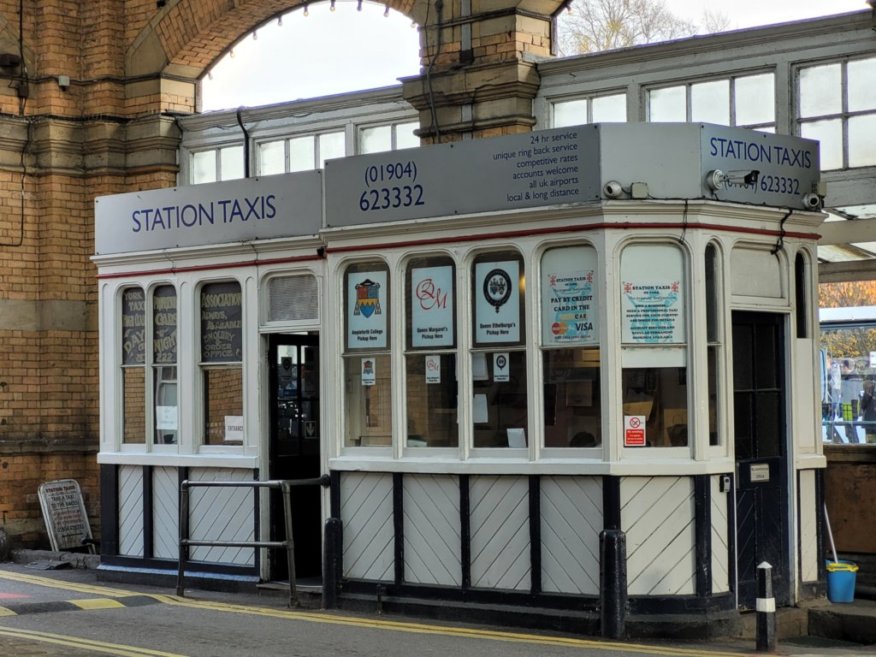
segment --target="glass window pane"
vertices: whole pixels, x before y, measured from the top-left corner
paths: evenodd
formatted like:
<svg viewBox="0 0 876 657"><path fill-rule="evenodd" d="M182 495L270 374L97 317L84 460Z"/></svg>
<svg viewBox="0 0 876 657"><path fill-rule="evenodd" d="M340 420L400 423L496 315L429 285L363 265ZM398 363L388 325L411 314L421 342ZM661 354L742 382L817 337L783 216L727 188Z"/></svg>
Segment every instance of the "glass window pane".
<svg viewBox="0 0 876 657"><path fill-rule="evenodd" d="M259 171L260 175L271 175L285 173L285 140L271 142L261 143L259 146Z"/></svg>
<svg viewBox="0 0 876 657"><path fill-rule="evenodd" d="M241 445L243 440L243 415L242 366L203 369L204 411L204 445Z"/></svg>
<svg viewBox="0 0 876 657"><path fill-rule="evenodd" d="M592 118L592 122L627 122L626 101L626 94L618 94L616 95L602 96L593 98L591 108Z"/></svg>
<svg viewBox="0 0 876 657"><path fill-rule="evenodd" d="M392 127L389 125L363 128L360 133L360 153L364 154L388 151L392 150Z"/></svg>
<svg viewBox="0 0 876 657"><path fill-rule="evenodd" d="M562 127L583 124L588 122L587 105L588 99L578 99L569 101L557 102L553 104L553 127Z"/></svg>
<svg viewBox="0 0 876 657"><path fill-rule="evenodd" d="M479 448L507 447L524 448L528 445L527 431L528 421L527 378L525 351L508 352L472 352L473 396L472 418L473 422L474 447Z"/></svg>
<svg viewBox="0 0 876 657"><path fill-rule="evenodd" d="M326 159L340 158L345 156L345 135L343 131L330 133L318 135L319 145L320 168L324 168Z"/></svg>
<svg viewBox="0 0 876 657"><path fill-rule="evenodd" d="M680 86L657 89L653 89L648 92L648 121L653 122L683 122L687 121L685 86Z"/></svg>
<svg viewBox="0 0 876 657"><path fill-rule="evenodd" d="M848 99L848 111L859 111L876 109L876 58L849 61L847 65Z"/></svg>
<svg viewBox="0 0 876 657"><path fill-rule="evenodd" d="M876 114L852 117L848 121L848 131L849 167L859 167L876 165Z"/></svg>
<svg viewBox="0 0 876 657"><path fill-rule="evenodd" d="M145 412L146 408L145 395L145 366L139 366L122 368L122 386L123 420L122 439L125 444L144 444L146 440L145 429Z"/></svg>
<svg viewBox="0 0 876 657"><path fill-rule="evenodd" d="M122 294L122 363L126 365L145 363L145 294L140 288L127 288Z"/></svg>
<svg viewBox="0 0 876 657"><path fill-rule="evenodd" d="M457 409L458 389L456 375L456 358L454 354L437 354L416 353L406 356L406 389L407 447L456 447L458 443L458 420Z"/></svg>
<svg viewBox="0 0 876 657"><path fill-rule="evenodd" d="M823 326L820 335L820 346L824 354L826 379L822 402L823 438L829 442L856 444L860 442L876 443L876 404L873 400L876 369L871 365L870 354L876 350L876 329L863 326L828 328Z"/></svg>
<svg viewBox="0 0 876 657"><path fill-rule="evenodd" d="M155 434L154 439L157 444L176 444L178 427L177 390L177 300L175 288L169 284L155 288L153 295L153 348L152 353L154 392L154 410Z"/></svg>
<svg viewBox="0 0 876 657"><path fill-rule="evenodd" d="M595 447L600 445L602 436L600 407L601 393L599 348L563 349L545 351L543 355L544 369L544 395L545 447Z"/></svg>
<svg viewBox="0 0 876 657"><path fill-rule="evenodd" d="M718 414L718 380L720 347L716 346L710 346L707 353L708 357L708 375L709 445L714 446L722 444L721 436L719 431Z"/></svg>
<svg viewBox="0 0 876 657"><path fill-rule="evenodd" d="M841 70L839 64L822 65L800 69L799 80L800 117L809 117L839 113L842 109Z"/></svg>
<svg viewBox="0 0 876 657"><path fill-rule="evenodd" d="M839 169L843 167L843 157L842 126L841 121L839 119L801 123L801 137L812 139L820 141L820 158L822 170Z"/></svg>
<svg viewBox="0 0 876 657"><path fill-rule="evenodd" d="M774 78L772 73L763 74L742 77L734 79L735 103L735 125L740 126L775 123L775 101Z"/></svg>
<svg viewBox="0 0 876 657"><path fill-rule="evenodd" d="M243 178L245 174L244 159L244 150L242 145L237 146L233 146L220 149L220 160L221 180L231 180Z"/></svg>
<svg viewBox="0 0 876 657"><path fill-rule="evenodd" d="M418 122L396 124L396 149L402 149L420 147L420 138L414 133L420 127Z"/></svg>
<svg viewBox="0 0 876 657"><path fill-rule="evenodd" d="M176 366L155 366L154 371L155 435L154 439L156 444L176 444L178 432L177 371Z"/></svg>
<svg viewBox="0 0 876 657"><path fill-rule="evenodd" d="M649 367L645 368L624 368L622 376L623 411L626 425L638 425L637 430L644 427L644 431L640 433L625 432L625 446L663 447L682 447L688 445L687 390L686 369L682 367Z"/></svg>
<svg viewBox="0 0 876 657"><path fill-rule="evenodd" d="M315 140L313 136L305 136L293 138L289 140L289 171L291 172L312 170L316 168L315 159Z"/></svg>
<svg viewBox="0 0 876 657"><path fill-rule="evenodd" d="M216 151L213 150L197 152L192 154L192 167L191 180L192 184L208 183L217 181L216 160Z"/></svg>
<svg viewBox="0 0 876 657"><path fill-rule="evenodd" d="M690 89L691 97L691 120L697 122L706 122L724 125L730 125L729 79L692 84Z"/></svg>
<svg viewBox="0 0 876 657"><path fill-rule="evenodd" d="M209 363L226 362L240 362L242 358L242 298L240 286L237 282L221 282L208 284L202 287L200 296L201 362Z"/></svg>
<svg viewBox="0 0 876 657"><path fill-rule="evenodd" d="M344 446L390 446L392 442L391 383L390 356L385 355L358 355L344 359L346 401Z"/></svg>

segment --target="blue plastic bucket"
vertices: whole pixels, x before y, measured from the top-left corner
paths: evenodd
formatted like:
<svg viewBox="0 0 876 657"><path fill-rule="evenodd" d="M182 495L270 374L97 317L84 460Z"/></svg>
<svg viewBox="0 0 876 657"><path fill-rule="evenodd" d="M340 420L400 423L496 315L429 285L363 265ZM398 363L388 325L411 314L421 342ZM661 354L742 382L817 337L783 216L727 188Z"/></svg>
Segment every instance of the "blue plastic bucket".
<svg viewBox="0 0 876 657"><path fill-rule="evenodd" d="M835 603L849 603L854 601L854 596L856 581L856 574L858 570L857 564L847 561L829 561L826 563L827 573L827 593L829 601Z"/></svg>

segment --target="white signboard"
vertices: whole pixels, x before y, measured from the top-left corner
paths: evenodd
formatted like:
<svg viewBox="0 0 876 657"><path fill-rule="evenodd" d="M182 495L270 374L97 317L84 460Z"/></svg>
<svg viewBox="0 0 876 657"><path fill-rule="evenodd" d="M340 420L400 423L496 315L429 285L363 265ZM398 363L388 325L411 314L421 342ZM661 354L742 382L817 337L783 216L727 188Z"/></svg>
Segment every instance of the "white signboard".
<svg viewBox="0 0 876 657"><path fill-rule="evenodd" d="M500 262L479 262L475 268L475 338L477 343L515 343L520 341L520 310L519 265L518 261L504 261Z"/></svg>
<svg viewBox="0 0 876 657"><path fill-rule="evenodd" d="M173 431L178 429L178 406L156 406L156 430Z"/></svg>
<svg viewBox="0 0 876 657"><path fill-rule="evenodd" d="M598 344L598 334L596 320L595 282L596 260L595 250L589 247L556 248L546 252L542 260L542 314L543 340L545 345Z"/></svg>
<svg viewBox="0 0 876 657"><path fill-rule="evenodd" d="M641 415L624 415L624 447L641 447L646 446L646 417Z"/></svg>
<svg viewBox="0 0 876 657"><path fill-rule="evenodd" d="M493 360L493 381L497 383L510 382L510 369L509 356L507 352L503 353L495 353Z"/></svg>
<svg viewBox="0 0 876 657"><path fill-rule="evenodd" d="M348 276L347 303L347 346L351 349L365 348L380 349L387 347L387 321L388 309L386 305L387 291L387 271L373 271L371 272L358 272Z"/></svg>
<svg viewBox="0 0 876 657"><path fill-rule="evenodd" d="M58 551L83 547L83 542L92 539L91 531L79 484L75 480L67 479L42 483L38 489L38 495L51 546L54 551Z"/></svg>
<svg viewBox="0 0 876 657"><path fill-rule="evenodd" d="M440 266L438 267L417 268L411 269L411 346L416 347L445 347L454 345L454 329L453 266Z"/></svg>

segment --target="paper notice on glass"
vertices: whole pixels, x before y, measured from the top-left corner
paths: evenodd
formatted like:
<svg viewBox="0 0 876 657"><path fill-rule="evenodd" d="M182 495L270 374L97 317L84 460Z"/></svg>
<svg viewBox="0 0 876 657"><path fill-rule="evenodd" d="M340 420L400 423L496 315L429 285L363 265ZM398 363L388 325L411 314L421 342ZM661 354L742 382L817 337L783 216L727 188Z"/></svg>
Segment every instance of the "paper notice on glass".
<svg viewBox="0 0 876 657"><path fill-rule="evenodd" d="M500 383L505 382L509 382L510 378L509 356L507 352L505 353L495 353L493 361L493 370L494 382Z"/></svg>
<svg viewBox="0 0 876 657"><path fill-rule="evenodd" d="M361 386L374 386L376 381L375 362L373 358L364 358L361 362Z"/></svg>
<svg viewBox="0 0 876 657"><path fill-rule="evenodd" d="M243 416L224 416L225 430L224 438L225 442L242 442L244 437Z"/></svg>
<svg viewBox="0 0 876 657"><path fill-rule="evenodd" d="M178 415L176 406L157 406L155 421L157 430L168 431L173 431L178 429Z"/></svg>
<svg viewBox="0 0 876 657"><path fill-rule="evenodd" d="M441 355L427 355L425 358L425 375L427 384L441 384Z"/></svg>
<svg viewBox="0 0 876 657"><path fill-rule="evenodd" d="M488 407L486 394L475 394L473 402L473 423L488 423Z"/></svg>
<svg viewBox="0 0 876 657"><path fill-rule="evenodd" d="M525 430L524 428L508 428L507 432L508 448L525 448L527 447L526 443Z"/></svg>

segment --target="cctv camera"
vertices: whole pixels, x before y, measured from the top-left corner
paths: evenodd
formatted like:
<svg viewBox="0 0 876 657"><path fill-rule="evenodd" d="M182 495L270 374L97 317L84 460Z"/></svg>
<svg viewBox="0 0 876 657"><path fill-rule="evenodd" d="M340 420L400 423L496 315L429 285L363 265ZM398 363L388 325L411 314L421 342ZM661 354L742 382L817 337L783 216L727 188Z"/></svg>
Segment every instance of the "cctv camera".
<svg viewBox="0 0 876 657"><path fill-rule="evenodd" d="M603 187L603 193L606 197L611 198L618 198L622 195L623 191L621 183L614 181L610 181L605 183Z"/></svg>
<svg viewBox="0 0 876 657"><path fill-rule="evenodd" d="M804 205L807 209L814 210L820 210L822 203L821 197L815 193L809 193L804 195L802 199Z"/></svg>

